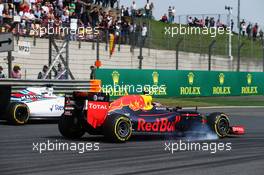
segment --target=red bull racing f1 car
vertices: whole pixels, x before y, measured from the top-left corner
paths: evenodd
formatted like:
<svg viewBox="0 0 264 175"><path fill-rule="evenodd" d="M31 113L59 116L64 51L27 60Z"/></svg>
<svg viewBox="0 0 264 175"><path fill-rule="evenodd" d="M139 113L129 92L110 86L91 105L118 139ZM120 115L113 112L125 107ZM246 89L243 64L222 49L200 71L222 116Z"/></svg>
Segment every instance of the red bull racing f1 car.
<svg viewBox="0 0 264 175"><path fill-rule="evenodd" d="M102 135L116 142L124 142L128 140L133 133L175 133L179 132L183 133L191 130L195 132L195 128L200 128L209 127L211 131L215 133L220 139L229 135L241 135L245 133L244 126L230 126L229 118L226 114L218 112L212 113L208 115L203 115L196 111L189 111L178 108L171 108L158 105L152 103L152 97L148 95L130 95L124 96L112 102L109 102L109 97L106 93L74 92L73 93L65 96L65 105L64 112L59 121L58 127L60 132L64 137L72 139L80 138L87 132L92 135Z"/></svg>

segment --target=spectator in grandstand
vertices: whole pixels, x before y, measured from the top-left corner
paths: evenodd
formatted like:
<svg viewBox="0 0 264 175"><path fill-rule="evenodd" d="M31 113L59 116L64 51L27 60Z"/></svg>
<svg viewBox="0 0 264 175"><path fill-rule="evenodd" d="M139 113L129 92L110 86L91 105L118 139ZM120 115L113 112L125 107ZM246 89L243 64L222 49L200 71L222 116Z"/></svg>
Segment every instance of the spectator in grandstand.
<svg viewBox="0 0 264 175"><path fill-rule="evenodd" d="M167 14L164 14L161 19L160 21L166 23L168 22L168 19Z"/></svg>
<svg viewBox="0 0 264 175"><path fill-rule="evenodd" d="M171 23L173 23L175 21L176 11L175 7L173 6L172 8L172 12Z"/></svg>
<svg viewBox="0 0 264 175"><path fill-rule="evenodd" d="M37 0L29 0L28 3L29 1L30 8L32 8L34 4L35 4Z"/></svg>
<svg viewBox="0 0 264 175"><path fill-rule="evenodd" d="M147 0L147 2L144 8L145 9L146 17L147 18L151 18L151 2L150 4L149 0Z"/></svg>
<svg viewBox="0 0 264 175"><path fill-rule="evenodd" d="M145 44L145 41L147 37L148 27L147 29L146 23L143 23L141 35L142 37L142 44L143 48Z"/></svg>
<svg viewBox="0 0 264 175"><path fill-rule="evenodd" d="M113 8L114 8L115 4L116 4L117 0L110 0L110 7Z"/></svg>
<svg viewBox="0 0 264 175"><path fill-rule="evenodd" d="M136 3L137 2L133 1L131 7L131 16L134 17L136 16L137 8Z"/></svg>
<svg viewBox="0 0 264 175"><path fill-rule="evenodd" d="M124 17L126 17L130 16L129 11L129 9L128 6L124 12Z"/></svg>
<svg viewBox="0 0 264 175"><path fill-rule="evenodd" d="M135 35L136 28L136 24L135 24L132 22L131 22L128 27L129 35L129 44L132 45L135 43L134 37Z"/></svg>
<svg viewBox="0 0 264 175"><path fill-rule="evenodd" d="M195 27L202 27L206 24L204 24L204 20L202 19L199 20L199 19L195 17L192 21L192 23L188 25ZM191 20L190 19L190 21L191 21Z"/></svg>
<svg viewBox="0 0 264 175"><path fill-rule="evenodd" d="M46 65L44 65L42 70L43 71L39 72L37 79L44 79L45 76L48 70L48 66Z"/></svg>
<svg viewBox="0 0 264 175"><path fill-rule="evenodd" d="M90 26L90 11L86 9L81 13L80 19L80 23L83 25L81 26L88 27Z"/></svg>
<svg viewBox="0 0 264 175"><path fill-rule="evenodd" d="M129 33L129 26L128 22L124 21L126 22L122 22L121 31L121 42L125 44L128 43Z"/></svg>
<svg viewBox="0 0 264 175"><path fill-rule="evenodd" d="M207 16L205 20L205 27L209 27L209 17Z"/></svg>
<svg viewBox="0 0 264 175"><path fill-rule="evenodd" d="M0 79L3 78L5 78L5 74L3 72L3 68L4 67L0 66Z"/></svg>
<svg viewBox="0 0 264 175"><path fill-rule="evenodd" d="M202 25L200 20L197 20L199 19L195 17L193 21L193 26L196 27L201 27L201 25Z"/></svg>
<svg viewBox="0 0 264 175"><path fill-rule="evenodd" d="M59 62L57 72L55 77L57 78L55 79L62 79L60 80L65 79L66 79L66 70L62 68L62 66Z"/></svg>
<svg viewBox="0 0 264 175"><path fill-rule="evenodd" d="M13 69L11 73L11 78L20 79L21 79L22 75L20 66L16 65L13 67Z"/></svg>
<svg viewBox="0 0 264 175"><path fill-rule="evenodd" d="M218 19L216 25L217 28L222 28L226 29L227 26L220 21L220 19Z"/></svg>
<svg viewBox="0 0 264 175"><path fill-rule="evenodd" d="M3 26L8 29L12 28L11 27L11 26L13 19L13 11L12 4L5 3L3 4L4 6L4 10L2 12L2 26Z"/></svg>
<svg viewBox="0 0 264 175"><path fill-rule="evenodd" d="M211 19L210 17L209 23L209 27L215 27L215 21L213 17Z"/></svg>
<svg viewBox="0 0 264 175"><path fill-rule="evenodd" d="M115 31L115 38L117 42L120 42L121 32L121 22L120 21L116 21L116 22L113 27Z"/></svg>
<svg viewBox="0 0 264 175"><path fill-rule="evenodd" d="M259 32L259 36L261 40L262 42L264 38L263 37L263 32L261 28Z"/></svg>
<svg viewBox="0 0 264 175"><path fill-rule="evenodd" d="M207 28L213 27L217 27L217 28L221 27L225 29L227 28L227 25L221 22L219 18L215 23L215 21L214 17L209 18L208 16L204 19L199 19L196 17L192 18L191 16L188 16L187 22L189 26L194 27L209 27ZM231 22L231 26L235 23Z"/></svg>
<svg viewBox="0 0 264 175"><path fill-rule="evenodd" d="M22 1L20 4L19 9L19 13L24 13L29 11L30 9L30 7L28 3L26 2L28 1ZM48 4L47 1L46 4Z"/></svg>
<svg viewBox="0 0 264 175"><path fill-rule="evenodd" d="M188 18L188 22L187 20L189 26L193 26L193 20L191 16L189 16Z"/></svg>
<svg viewBox="0 0 264 175"><path fill-rule="evenodd" d="M73 0L71 0L69 4L69 8L68 6L69 10L69 15L71 16L74 12L75 14L76 4Z"/></svg>
<svg viewBox="0 0 264 175"><path fill-rule="evenodd" d="M90 80L95 79L95 73L96 69L95 66L91 65L93 66L90 66L90 72L91 70L90 75Z"/></svg>
<svg viewBox="0 0 264 175"><path fill-rule="evenodd" d="M171 6L169 6L168 11L168 22L171 23L172 23L172 10Z"/></svg>
<svg viewBox="0 0 264 175"><path fill-rule="evenodd" d="M29 12L24 13L24 16L23 16L26 21L27 34L28 33L29 33L32 26L32 22L33 23L35 19L35 15L33 14L33 10L29 10Z"/></svg>
<svg viewBox="0 0 264 175"><path fill-rule="evenodd" d="M138 9L140 10L137 10L136 15L136 17L140 18L144 16L143 15L142 10Z"/></svg>
<svg viewBox="0 0 264 175"><path fill-rule="evenodd" d="M90 13L92 20L92 27L95 27L96 26L99 19L99 11L97 7L94 7Z"/></svg>
<svg viewBox="0 0 264 175"><path fill-rule="evenodd" d="M100 5L101 1L102 0L95 0L94 4L96 5Z"/></svg>
<svg viewBox="0 0 264 175"><path fill-rule="evenodd" d="M120 10L121 16L121 17L125 17L124 16L126 10L124 6L122 5Z"/></svg>
<svg viewBox="0 0 264 175"><path fill-rule="evenodd" d="M204 19L200 19L198 23L199 27L204 27L205 26L205 22Z"/></svg>
<svg viewBox="0 0 264 175"><path fill-rule="evenodd" d="M247 26L246 25L246 23L244 19L240 22L240 29L239 30L240 34L243 33L243 27Z"/></svg>
<svg viewBox="0 0 264 175"><path fill-rule="evenodd" d="M57 2L58 8L59 6L61 10L63 7L63 0L58 0Z"/></svg>
<svg viewBox="0 0 264 175"><path fill-rule="evenodd" d="M34 12L35 19L39 22L40 22L42 16L42 12L41 11L40 6L36 6Z"/></svg>
<svg viewBox="0 0 264 175"><path fill-rule="evenodd" d="M254 42L256 40L258 31L258 25L256 22L252 30L253 38Z"/></svg>
<svg viewBox="0 0 264 175"><path fill-rule="evenodd" d="M70 27L72 32L70 32L70 40L72 41L76 41L77 37L78 25L78 20L75 12L74 11L70 18L70 23L71 21Z"/></svg>
<svg viewBox="0 0 264 175"><path fill-rule="evenodd" d="M153 16L154 4L155 3L151 2L150 7L151 11L150 9L150 15L152 19Z"/></svg>
<svg viewBox="0 0 264 175"><path fill-rule="evenodd" d="M64 11L60 19L61 19L62 25L62 27L67 27L69 24L69 15L67 11Z"/></svg>
<svg viewBox="0 0 264 175"><path fill-rule="evenodd" d="M3 17L4 7L4 3L3 5L2 0L0 0L0 28L3 24Z"/></svg>
<svg viewBox="0 0 264 175"><path fill-rule="evenodd" d="M241 26L242 31L242 35L245 36L246 32L246 27L247 29L246 24L247 23L242 23Z"/></svg>
<svg viewBox="0 0 264 175"><path fill-rule="evenodd" d="M19 12L19 7L21 3L22 0L13 0L13 2L16 13L17 15Z"/></svg>
<svg viewBox="0 0 264 175"><path fill-rule="evenodd" d="M198 22L198 20L195 16L194 19L192 21L192 26L196 27Z"/></svg>
<svg viewBox="0 0 264 175"><path fill-rule="evenodd" d="M102 0L102 6L104 7L108 7L109 5L109 0Z"/></svg>
<svg viewBox="0 0 264 175"><path fill-rule="evenodd" d="M246 29L246 32L249 39L251 36L252 31L252 27L251 23L249 23Z"/></svg>

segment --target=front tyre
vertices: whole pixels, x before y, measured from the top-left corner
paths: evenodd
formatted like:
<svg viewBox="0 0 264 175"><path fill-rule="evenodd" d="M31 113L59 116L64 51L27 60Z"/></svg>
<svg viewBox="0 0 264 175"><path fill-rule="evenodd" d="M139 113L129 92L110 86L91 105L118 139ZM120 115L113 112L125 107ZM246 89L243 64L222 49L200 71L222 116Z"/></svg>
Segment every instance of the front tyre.
<svg viewBox="0 0 264 175"><path fill-rule="evenodd" d="M112 141L117 142L123 142L128 141L132 134L132 124L130 120L127 117L118 115L111 115L113 116L108 116L105 122L104 129L104 136L108 138Z"/></svg>
<svg viewBox="0 0 264 175"><path fill-rule="evenodd" d="M218 113L213 113L208 116L207 118L208 124L211 128L218 136L218 137L223 138L227 136L229 132L230 129L229 124L230 123L229 120L228 116L226 114L217 112Z"/></svg>
<svg viewBox="0 0 264 175"><path fill-rule="evenodd" d="M79 122L77 117L72 117L74 116L68 117L62 115L59 120L58 125L59 130L61 134L65 137L69 139L77 139L82 137L85 133L85 132L82 128L80 122Z"/></svg>
<svg viewBox="0 0 264 175"><path fill-rule="evenodd" d="M22 125L27 123L29 119L29 110L26 104L22 103L14 102L9 105L7 116L7 121L12 124L17 125Z"/></svg>

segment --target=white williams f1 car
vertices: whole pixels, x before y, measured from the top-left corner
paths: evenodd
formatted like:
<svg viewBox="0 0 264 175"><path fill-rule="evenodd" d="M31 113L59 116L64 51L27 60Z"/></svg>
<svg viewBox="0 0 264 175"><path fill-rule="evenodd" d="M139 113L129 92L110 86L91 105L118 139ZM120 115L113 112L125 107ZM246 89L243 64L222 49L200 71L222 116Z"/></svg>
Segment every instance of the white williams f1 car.
<svg viewBox="0 0 264 175"><path fill-rule="evenodd" d="M5 96L5 103L2 102L3 109L5 109L4 112L0 115L2 119L4 119L13 124L23 124L27 123L29 119L43 119L41 118L50 119L59 118L64 111L64 97L53 94L53 87L30 87L21 91L16 93L11 93L11 90L9 90L9 94ZM3 87L2 90L3 92ZM0 106L1 108L1 103Z"/></svg>

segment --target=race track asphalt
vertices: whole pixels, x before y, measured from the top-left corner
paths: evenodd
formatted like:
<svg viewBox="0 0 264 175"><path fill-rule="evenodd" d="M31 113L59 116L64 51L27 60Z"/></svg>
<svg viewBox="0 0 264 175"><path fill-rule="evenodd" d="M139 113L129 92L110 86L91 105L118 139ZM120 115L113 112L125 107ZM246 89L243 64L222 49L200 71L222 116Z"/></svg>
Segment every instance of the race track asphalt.
<svg viewBox="0 0 264 175"><path fill-rule="evenodd" d="M103 174L107 175L114 174L122 174L126 175L131 174L180 174L187 175L191 174L200 175L221 175L226 174L249 175L263 175L264 171L264 108L248 109L243 108L239 109L203 109L202 112L220 111L225 112L231 115L231 122L234 123L245 125L247 134L243 136L207 141L192 141L202 143L224 142L224 144L231 143L232 147L231 151L217 151L214 155L209 151L176 151L172 154L169 150L165 151L165 143L175 143L179 144L181 139L185 138L167 138L156 136L155 137L135 136L129 142L122 144L106 143L103 137L98 137L86 135L81 139L73 141L63 139L60 134L57 128L57 124L37 123L30 124L23 126L11 126L7 125L3 122L0 123L0 175L8 174L12 175L19 174L45 174L49 175L56 174ZM99 151L87 151L82 154L75 151L47 151L40 154L39 151L33 150L33 143L49 142L55 143L59 142L74 143L94 143L99 142ZM189 141L185 139L186 144Z"/></svg>

